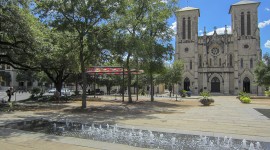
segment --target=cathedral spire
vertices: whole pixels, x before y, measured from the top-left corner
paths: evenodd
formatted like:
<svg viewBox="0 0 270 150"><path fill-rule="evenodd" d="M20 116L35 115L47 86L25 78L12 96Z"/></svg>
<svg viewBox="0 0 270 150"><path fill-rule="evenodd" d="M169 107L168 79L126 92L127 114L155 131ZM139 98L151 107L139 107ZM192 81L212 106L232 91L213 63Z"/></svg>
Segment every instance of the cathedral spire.
<svg viewBox="0 0 270 150"><path fill-rule="evenodd" d="M206 27L204 25L204 30L203 34L206 35Z"/></svg>
<svg viewBox="0 0 270 150"><path fill-rule="evenodd" d="M214 33L216 33L217 28L218 27L214 26Z"/></svg>

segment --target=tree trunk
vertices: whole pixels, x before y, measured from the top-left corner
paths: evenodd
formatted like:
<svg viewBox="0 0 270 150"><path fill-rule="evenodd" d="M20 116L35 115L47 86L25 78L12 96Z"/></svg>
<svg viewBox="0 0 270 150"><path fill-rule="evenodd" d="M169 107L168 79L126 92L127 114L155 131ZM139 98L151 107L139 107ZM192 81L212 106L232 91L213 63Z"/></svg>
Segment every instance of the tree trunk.
<svg viewBox="0 0 270 150"><path fill-rule="evenodd" d="M85 109L86 107L86 81L85 66L84 61L83 48L84 50L83 41L83 36L81 36L80 39L80 59L82 78L83 85L82 88L83 91L82 96L82 109Z"/></svg>
<svg viewBox="0 0 270 150"><path fill-rule="evenodd" d="M151 83L150 87L151 85L150 90L151 100L153 103L154 99L154 92L153 79L153 75L154 74L150 73L150 85Z"/></svg>
<svg viewBox="0 0 270 150"><path fill-rule="evenodd" d="M75 88L75 95L77 96L79 92L78 91L78 75L76 74Z"/></svg>
<svg viewBox="0 0 270 150"><path fill-rule="evenodd" d="M130 86L131 88L131 76L129 63L130 59L129 61L131 54L128 54L127 59L127 64L128 78L128 84L127 88L128 92L128 103L132 103L131 90Z"/></svg>

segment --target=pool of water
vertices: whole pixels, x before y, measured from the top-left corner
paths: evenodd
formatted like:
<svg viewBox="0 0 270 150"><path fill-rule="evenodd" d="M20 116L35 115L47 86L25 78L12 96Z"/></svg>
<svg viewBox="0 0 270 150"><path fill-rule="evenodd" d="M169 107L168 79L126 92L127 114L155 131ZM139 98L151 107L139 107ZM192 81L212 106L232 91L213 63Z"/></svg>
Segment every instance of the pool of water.
<svg viewBox="0 0 270 150"><path fill-rule="evenodd" d="M10 128L28 131L37 132L56 135L88 139L107 142L114 143L124 144L132 146L139 147L155 149L161 149L172 150L176 149L203 150L266 150L270 149L270 143L266 142L252 141L241 139L234 139L231 137L209 137L201 135L193 135L170 133L153 131L119 127L118 125L100 124L92 123L84 124L76 122L72 122L67 120L62 122L50 121L42 119L37 120L25 121L11 123L6 125L5 128Z"/></svg>

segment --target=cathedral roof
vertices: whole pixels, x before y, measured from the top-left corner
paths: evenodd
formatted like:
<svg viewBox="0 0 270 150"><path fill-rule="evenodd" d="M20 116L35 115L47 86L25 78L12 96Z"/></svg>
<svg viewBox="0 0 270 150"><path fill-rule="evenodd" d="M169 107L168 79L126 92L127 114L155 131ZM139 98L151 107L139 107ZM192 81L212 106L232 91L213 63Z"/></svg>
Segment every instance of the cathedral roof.
<svg viewBox="0 0 270 150"><path fill-rule="evenodd" d="M198 12L200 17L200 12L199 8L189 7L186 7L182 8L176 11L177 12L182 12L187 11L198 10Z"/></svg>
<svg viewBox="0 0 270 150"><path fill-rule="evenodd" d="M247 4L260 3L255 1L249 0L241 0L241 1L234 4L232 5L242 5Z"/></svg>
<svg viewBox="0 0 270 150"><path fill-rule="evenodd" d="M231 5L230 8L229 13L231 13L232 6L246 5L249 4L260 4L260 2L251 0L242 0L236 3Z"/></svg>

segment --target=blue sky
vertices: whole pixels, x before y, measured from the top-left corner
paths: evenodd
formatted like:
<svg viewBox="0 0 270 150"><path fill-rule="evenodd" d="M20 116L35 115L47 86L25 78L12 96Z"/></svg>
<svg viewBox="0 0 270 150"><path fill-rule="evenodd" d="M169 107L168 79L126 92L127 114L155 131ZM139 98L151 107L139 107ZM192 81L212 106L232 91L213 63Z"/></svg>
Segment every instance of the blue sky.
<svg viewBox="0 0 270 150"><path fill-rule="evenodd" d="M199 25L198 29L199 33L199 35L202 34L205 25L207 33L213 31L215 26L217 27L217 32L219 31L223 31L224 25L231 26L231 16L229 12L230 5L234 4L240 1L241 0L190 0L187 4L187 0L180 0L179 5L180 8L186 7L188 6L198 8L200 9ZM262 53L265 54L266 52L270 53L270 0L252 0L255 1L261 2L260 6L258 8L258 21L260 30L261 38L261 45ZM171 27L175 29L176 25L175 20L176 22L176 17L172 17L169 21L169 24L171 24ZM175 43L174 40L171 42Z"/></svg>

